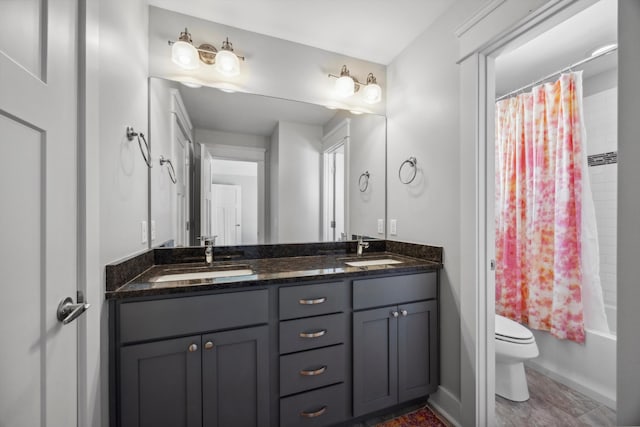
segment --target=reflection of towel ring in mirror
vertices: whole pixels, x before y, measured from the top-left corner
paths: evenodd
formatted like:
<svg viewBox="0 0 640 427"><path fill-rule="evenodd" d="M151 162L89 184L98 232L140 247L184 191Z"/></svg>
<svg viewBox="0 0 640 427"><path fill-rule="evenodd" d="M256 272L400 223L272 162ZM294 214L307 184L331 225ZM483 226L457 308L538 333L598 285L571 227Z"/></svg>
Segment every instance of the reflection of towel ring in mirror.
<svg viewBox="0 0 640 427"><path fill-rule="evenodd" d="M134 137L137 137L140 150L144 160L148 167L151 168L152 166L150 155L150 149L145 137L143 133L135 132L134 128L130 126L126 128L126 135L129 141L132 141ZM144 150L143 150L141 139L144 143L146 150L146 155Z"/></svg>
<svg viewBox="0 0 640 427"><path fill-rule="evenodd" d="M368 171L364 171L360 176L358 182L359 190L360 192L364 192L367 190L369 181L370 175Z"/></svg>
<svg viewBox="0 0 640 427"><path fill-rule="evenodd" d="M398 174L400 181L404 184L410 184L415 179L417 172L417 166L416 168L417 161L416 157L412 156L406 160L402 163L399 169ZM412 168L412 172L410 175L410 177L405 180L403 179L402 174L403 169L407 165Z"/></svg>
<svg viewBox="0 0 640 427"><path fill-rule="evenodd" d="M176 185L177 181L175 170L170 159L166 158L165 157L161 155L159 159L160 165L163 166L166 162L169 166L168 171L171 181Z"/></svg>

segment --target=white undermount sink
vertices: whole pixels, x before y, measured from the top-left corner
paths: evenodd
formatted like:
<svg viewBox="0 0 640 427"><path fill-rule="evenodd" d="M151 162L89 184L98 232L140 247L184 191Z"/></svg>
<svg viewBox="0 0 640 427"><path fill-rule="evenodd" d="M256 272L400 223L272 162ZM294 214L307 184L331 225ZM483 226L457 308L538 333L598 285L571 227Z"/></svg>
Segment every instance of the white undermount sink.
<svg viewBox="0 0 640 427"><path fill-rule="evenodd" d="M174 274L167 274L155 277L149 280L151 282L159 283L163 282L207 279L252 275L253 271L249 269L237 269L235 270L230 270L210 271L186 273Z"/></svg>
<svg viewBox="0 0 640 427"><path fill-rule="evenodd" d="M390 258L386 258L382 259L376 259L359 261L355 261L345 262L347 265L355 267L361 267L381 265L398 264L402 263L402 261L395 260Z"/></svg>

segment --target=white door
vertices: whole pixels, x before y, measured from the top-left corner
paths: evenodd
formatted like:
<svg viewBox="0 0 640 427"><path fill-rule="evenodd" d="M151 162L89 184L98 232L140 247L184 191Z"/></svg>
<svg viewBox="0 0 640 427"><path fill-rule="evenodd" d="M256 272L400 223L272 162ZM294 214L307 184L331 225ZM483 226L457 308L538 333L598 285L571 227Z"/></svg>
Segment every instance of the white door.
<svg viewBox="0 0 640 427"><path fill-rule="evenodd" d="M211 223L212 217L211 213L212 207L212 157L203 143L202 147L201 164L201 236L213 236Z"/></svg>
<svg viewBox="0 0 640 427"><path fill-rule="evenodd" d="M342 137L339 143L333 146L324 153L324 181L323 202L324 206L323 213L323 241L338 241L347 239L345 227L345 148Z"/></svg>
<svg viewBox="0 0 640 427"><path fill-rule="evenodd" d="M216 244L222 246L237 245L242 244L241 239L241 187L237 185L212 184L212 198L213 202L212 215L212 234L217 236Z"/></svg>
<svg viewBox="0 0 640 427"><path fill-rule="evenodd" d="M58 305L66 296L76 300L78 267L77 230L78 189L77 144L77 2L73 0L42 1L34 0L2 1L0 15L0 168L0 284L2 294L0 300L0 425L9 427L56 426L77 426L77 321L64 325L56 317Z"/></svg>
<svg viewBox="0 0 640 427"><path fill-rule="evenodd" d="M189 140L178 123L174 118L174 141L173 145L174 157L176 160L176 172L177 182L175 186L176 222L176 242L176 246L189 246L189 181L190 163Z"/></svg>

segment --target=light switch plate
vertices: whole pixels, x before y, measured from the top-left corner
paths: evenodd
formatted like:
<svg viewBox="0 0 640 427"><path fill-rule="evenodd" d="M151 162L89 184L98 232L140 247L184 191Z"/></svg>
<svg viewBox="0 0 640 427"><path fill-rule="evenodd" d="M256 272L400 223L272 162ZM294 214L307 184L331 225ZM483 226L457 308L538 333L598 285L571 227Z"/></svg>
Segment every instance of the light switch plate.
<svg viewBox="0 0 640 427"><path fill-rule="evenodd" d="M141 224L141 243L144 244L148 242L148 234L147 221L142 221Z"/></svg>
<svg viewBox="0 0 640 427"><path fill-rule="evenodd" d="M156 222L155 220L151 220L151 241L154 241L156 238Z"/></svg>
<svg viewBox="0 0 640 427"><path fill-rule="evenodd" d="M390 234L393 235L397 235L397 220L395 219L391 219L390 222Z"/></svg>
<svg viewBox="0 0 640 427"><path fill-rule="evenodd" d="M379 234L383 234L384 232L384 220L382 219L378 219L377 222L377 233Z"/></svg>

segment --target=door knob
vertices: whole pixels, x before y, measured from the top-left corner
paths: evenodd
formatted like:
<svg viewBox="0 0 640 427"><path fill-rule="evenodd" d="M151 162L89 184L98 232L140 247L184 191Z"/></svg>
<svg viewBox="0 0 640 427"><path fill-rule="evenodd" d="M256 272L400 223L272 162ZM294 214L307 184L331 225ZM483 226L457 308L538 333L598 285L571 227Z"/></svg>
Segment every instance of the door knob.
<svg viewBox="0 0 640 427"><path fill-rule="evenodd" d="M401 310L401 314L404 318L405 317L408 315L408 311L406 310Z"/></svg>
<svg viewBox="0 0 640 427"><path fill-rule="evenodd" d="M398 311L393 311L391 312L390 313L390 314L392 317L397 318L399 315Z"/></svg>
<svg viewBox="0 0 640 427"><path fill-rule="evenodd" d="M82 294L79 290L77 294L78 303L73 303L73 299L69 297L64 298L60 303L57 310L57 319L65 325L70 323L84 313L90 306L90 304L84 302L84 299Z"/></svg>

